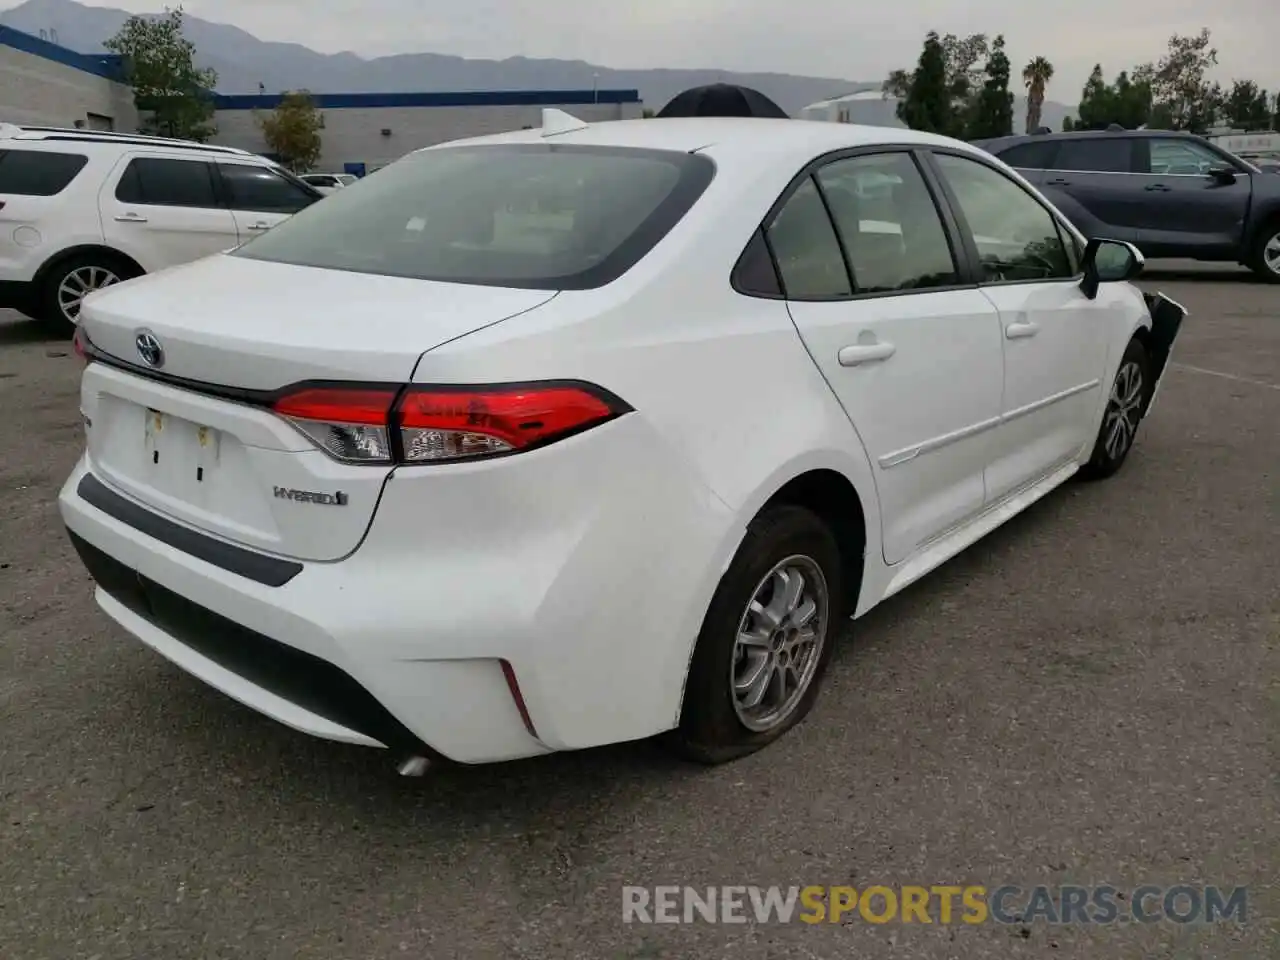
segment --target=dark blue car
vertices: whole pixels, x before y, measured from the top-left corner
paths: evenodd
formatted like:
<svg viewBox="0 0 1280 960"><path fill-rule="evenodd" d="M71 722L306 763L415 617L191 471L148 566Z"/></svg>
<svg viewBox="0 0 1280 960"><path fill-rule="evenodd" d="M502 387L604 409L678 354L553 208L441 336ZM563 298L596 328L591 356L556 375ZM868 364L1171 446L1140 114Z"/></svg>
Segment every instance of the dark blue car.
<svg viewBox="0 0 1280 960"><path fill-rule="evenodd" d="M1098 236L1132 242L1149 258L1183 258L1245 264L1267 281L1280 283L1280 177L1267 173L1198 136L1182 132L1137 130L1111 130L1016 136L976 142L1036 185L1086 236Z"/></svg>

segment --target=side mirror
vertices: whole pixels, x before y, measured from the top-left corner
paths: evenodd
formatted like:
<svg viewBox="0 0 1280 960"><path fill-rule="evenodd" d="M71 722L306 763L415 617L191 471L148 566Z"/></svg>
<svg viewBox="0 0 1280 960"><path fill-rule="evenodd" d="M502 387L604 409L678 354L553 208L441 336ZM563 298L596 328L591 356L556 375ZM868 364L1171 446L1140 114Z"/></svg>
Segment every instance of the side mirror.
<svg viewBox="0 0 1280 960"><path fill-rule="evenodd" d="M1087 244L1083 260L1084 277L1080 287L1088 299L1095 299L1101 283L1127 281L1136 278L1141 272L1145 263L1144 257L1134 245L1123 241L1093 238Z"/></svg>
<svg viewBox="0 0 1280 960"><path fill-rule="evenodd" d="M1236 171L1230 167L1222 166L1210 168L1207 173L1209 177L1217 183L1224 185L1232 184L1236 182Z"/></svg>

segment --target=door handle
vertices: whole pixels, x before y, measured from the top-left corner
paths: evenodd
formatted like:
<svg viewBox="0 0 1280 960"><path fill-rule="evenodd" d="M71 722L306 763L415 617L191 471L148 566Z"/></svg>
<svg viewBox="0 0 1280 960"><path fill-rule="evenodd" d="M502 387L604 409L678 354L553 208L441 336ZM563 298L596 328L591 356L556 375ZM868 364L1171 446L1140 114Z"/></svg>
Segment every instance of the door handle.
<svg viewBox="0 0 1280 960"><path fill-rule="evenodd" d="M1006 338L1011 340L1016 339L1033 337L1039 332L1040 328L1039 324L1031 321L1016 321L1006 326L1005 331Z"/></svg>
<svg viewBox="0 0 1280 960"><path fill-rule="evenodd" d="M256 222L248 225L248 229L262 231L269 229L271 225L264 222Z"/></svg>
<svg viewBox="0 0 1280 960"><path fill-rule="evenodd" d="M1059 186L1065 186L1070 185L1070 181L1061 178L1057 178L1046 181L1046 185Z"/></svg>
<svg viewBox="0 0 1280 960"><path fill-rule="evenodd" d="M131 213L120 215L118 215L113 218L118 222L135 223L144 223L148 222L146 217Z"/></svg>
<svg viewBox="0 0 1280 960"><path fill-rule="evenodd" d="M841 366L850 367L872 362L887 360L896 352L896 348L892 343L884 342L865 344L857 344L841 348L838 353L838 361Z"/></svg>
<svg viewBox="0 0 1280 960"><path fill-rule="evenodd" d="M1147 191L1156 192L1171 192L1171 188L1163 184L1158 183L1149 185L1143 188Z"/></svg>

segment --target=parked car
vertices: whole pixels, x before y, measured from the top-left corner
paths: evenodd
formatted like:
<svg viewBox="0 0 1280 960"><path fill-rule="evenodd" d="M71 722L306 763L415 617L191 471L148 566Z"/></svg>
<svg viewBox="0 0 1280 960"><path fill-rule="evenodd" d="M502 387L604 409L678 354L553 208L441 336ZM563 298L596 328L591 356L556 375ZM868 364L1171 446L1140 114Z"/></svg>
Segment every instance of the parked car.
<svg viewBox="0 0 1280 960"><path fill-rule="evenodd" d="M354 174L309 173L301 175L299 179L315 188L321 193L327 195L352 184L356 182L358 178Z"/></svg>
<svg viewBox="0 0 1280 960"><path fill-rule="evenodd" d="M75 326L84 297L95 289L231 248L319 199L321 195L270 161L241 150L177 140L111 132L0 124L0 307L10 307L69 331Z"/></svg>
<svg viewBox="0 0 1280 960"><path fill-rule="evenodd" d="M1130 285L1143 260L1130 244L1086 239L1024 179L979 149L923 132L791 120L690 118L584 124L549 110L543 127L421 149L230 252L91 295L77 332L87 450L60 493L61 513L108 616L184 669L260 712L315 736L395 750L409 773L437 756L475 764L656 736L704 763L730 760L773 742L811 710L843 619L861 616L1074 476L1107 477L1123 466L1160 382L1183 311ZM867 230L857 185L886 178L896 184Z"/></svg>
<svg viewBox="0 0 1280 960"><path fill-rule="evenodd" d="M1086 234L1133 242L1150 259L1171 257L1243 263L1267 281L1280 283L1280 181L1201 137L1181 132L1139 130L1079 132L1013 137L978 142L980 146L1019 170Z"/></svg>

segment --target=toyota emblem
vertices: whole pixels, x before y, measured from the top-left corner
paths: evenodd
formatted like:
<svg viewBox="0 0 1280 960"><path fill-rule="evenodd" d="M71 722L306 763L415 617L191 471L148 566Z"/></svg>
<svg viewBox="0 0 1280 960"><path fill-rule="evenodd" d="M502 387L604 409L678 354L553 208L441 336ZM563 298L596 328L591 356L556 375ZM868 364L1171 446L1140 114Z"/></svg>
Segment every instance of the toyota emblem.
<svg viewBox="0 0 1280 960"><path fill-rule="evenodd" d="M143 363L152 368L159 368L163 366L165 359L164 350L159 340L153 332L144 329L139 331L136 336L135 343L137 351Z"/></svg>

